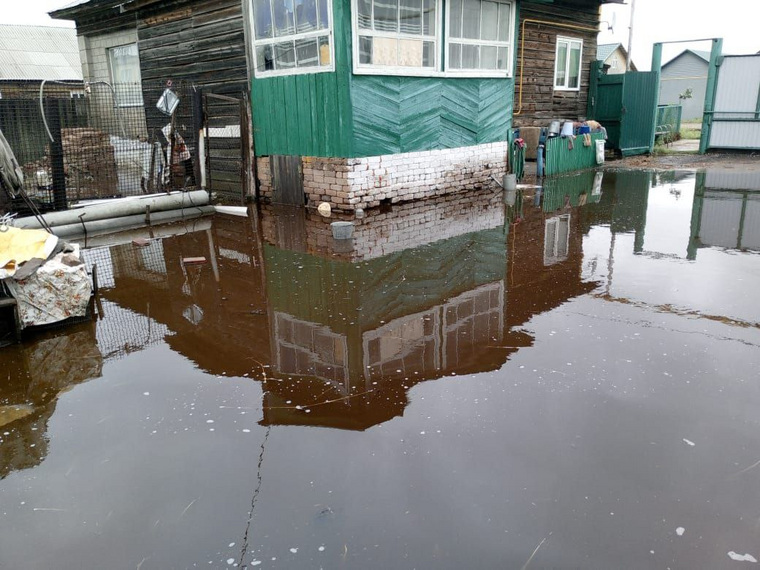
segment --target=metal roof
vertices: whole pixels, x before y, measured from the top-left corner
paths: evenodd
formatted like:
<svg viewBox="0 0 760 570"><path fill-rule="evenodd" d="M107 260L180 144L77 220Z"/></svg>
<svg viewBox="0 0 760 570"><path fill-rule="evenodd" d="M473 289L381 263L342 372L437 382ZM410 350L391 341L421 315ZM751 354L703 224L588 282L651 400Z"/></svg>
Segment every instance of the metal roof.
<svg viewBox="0 0 760 570"><path fill-rule="evenodd" d="M597 45L597 61L606 61L609 56L619 47L623 47L621 43L613 43L609 44L601 44Z"/></svg>
<svg viewBox="0 0 760 570"><path fill-rule="evenodd" d="M0 25L0 80L40 80L81 81L83 78L79 54L79 48L75 28L67 28L40 26Z"/></svg>
<svg viewBox="0 0 760 570"><path fill-rule="evenodd" d="M668 66L674 62L681 57L688 53L695 55L709 64L711 53L710 51L695 50L691 49L686 49L665 63L662 67Z"/></svg>

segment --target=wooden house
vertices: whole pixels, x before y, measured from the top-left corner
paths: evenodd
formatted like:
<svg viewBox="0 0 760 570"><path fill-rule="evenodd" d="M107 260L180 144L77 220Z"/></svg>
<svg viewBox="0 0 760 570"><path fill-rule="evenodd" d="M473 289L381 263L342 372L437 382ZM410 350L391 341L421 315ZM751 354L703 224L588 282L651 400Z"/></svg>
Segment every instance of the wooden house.
<svg viewBox="0 0 760 570"><path fill-rule="evenodd" d="M53 12L53 16L77 20L86 78L107 72L114 81L130 59L131 70L122 76L143 81L182 77L212 87L250 81L253 136L260 196L275 202L315 205L326 200L340 210L353 210L492 185L507 169L507 146L514 115L519 124L541 124L552 118L578 118L585 113L591 61L595 58L600 5L618 0L219 0L79 0L75 5Z"/></svg>

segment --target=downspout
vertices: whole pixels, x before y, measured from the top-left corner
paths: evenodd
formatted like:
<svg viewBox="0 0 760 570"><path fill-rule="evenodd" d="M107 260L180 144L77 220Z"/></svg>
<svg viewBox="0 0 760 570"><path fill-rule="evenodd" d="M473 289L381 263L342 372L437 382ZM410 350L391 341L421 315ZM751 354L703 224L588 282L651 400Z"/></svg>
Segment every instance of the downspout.
<svg viewBox="0 0 760 570"><path fill-rule="evenodd" d="M598 28L569 24L533 19L526 19L522 21L521 30L520 57L520 71L519 88L518 109L512 115L520 115L522 111L523 82L524 80L524 56L525 28L527 23L548 25L550 26L583 31L598 32Z"/></svg>

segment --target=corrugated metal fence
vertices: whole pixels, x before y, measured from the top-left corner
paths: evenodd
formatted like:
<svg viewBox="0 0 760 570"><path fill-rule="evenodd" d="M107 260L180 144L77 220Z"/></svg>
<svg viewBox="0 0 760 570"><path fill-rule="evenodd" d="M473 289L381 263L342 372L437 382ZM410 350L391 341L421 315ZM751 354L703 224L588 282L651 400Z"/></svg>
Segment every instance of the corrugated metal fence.
<svg viewBox="0 0 760 570"><path fill-rule="evenodd" d="M581 135L573 139L562 137L549 138L546 142L546 160L545 173L547 177L568 172L596 167L596 147L597 141L604 141L604 135L600 133L592 133L590 136L591 142L590 146L585 146L583 136Z"/></svg>
<svg viewBox="0 0 760 570"><path fill-rule="evenodd" d="M719 66L716 92L713 111L707 120L710 129L708 148L745 149L760 150L760 55L749 55L747 56L725 56Z"/></svg>

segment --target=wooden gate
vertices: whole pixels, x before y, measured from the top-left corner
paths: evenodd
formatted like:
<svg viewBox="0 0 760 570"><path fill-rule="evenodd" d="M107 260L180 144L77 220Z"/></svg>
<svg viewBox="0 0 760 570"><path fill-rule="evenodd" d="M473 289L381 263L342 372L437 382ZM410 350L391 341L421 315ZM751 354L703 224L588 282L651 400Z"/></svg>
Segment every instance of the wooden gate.
<svg viewBox="0 0 760 570"><path fill-rule="evenodd" d="M653 72L628 72L624 74L606 75L599 73L592 75L591 97L589 99L589 117L598 121L607 129L608 137L607 147L619 151L624 157L651 152L654 139L656 114L658 102L659 82L658 75Z"/></svg>
<svg viewBox="0 0 760 570"><path fill-rule="evenodd" d="M203 92L204 122L203 136L205 140L203 145L205 170L202 176L202 185L210 191L215 193L223 200L243 204L247 199L255 197L255 188L252 157L253 155L248 94L243 91L239 97Z"/></svg>

